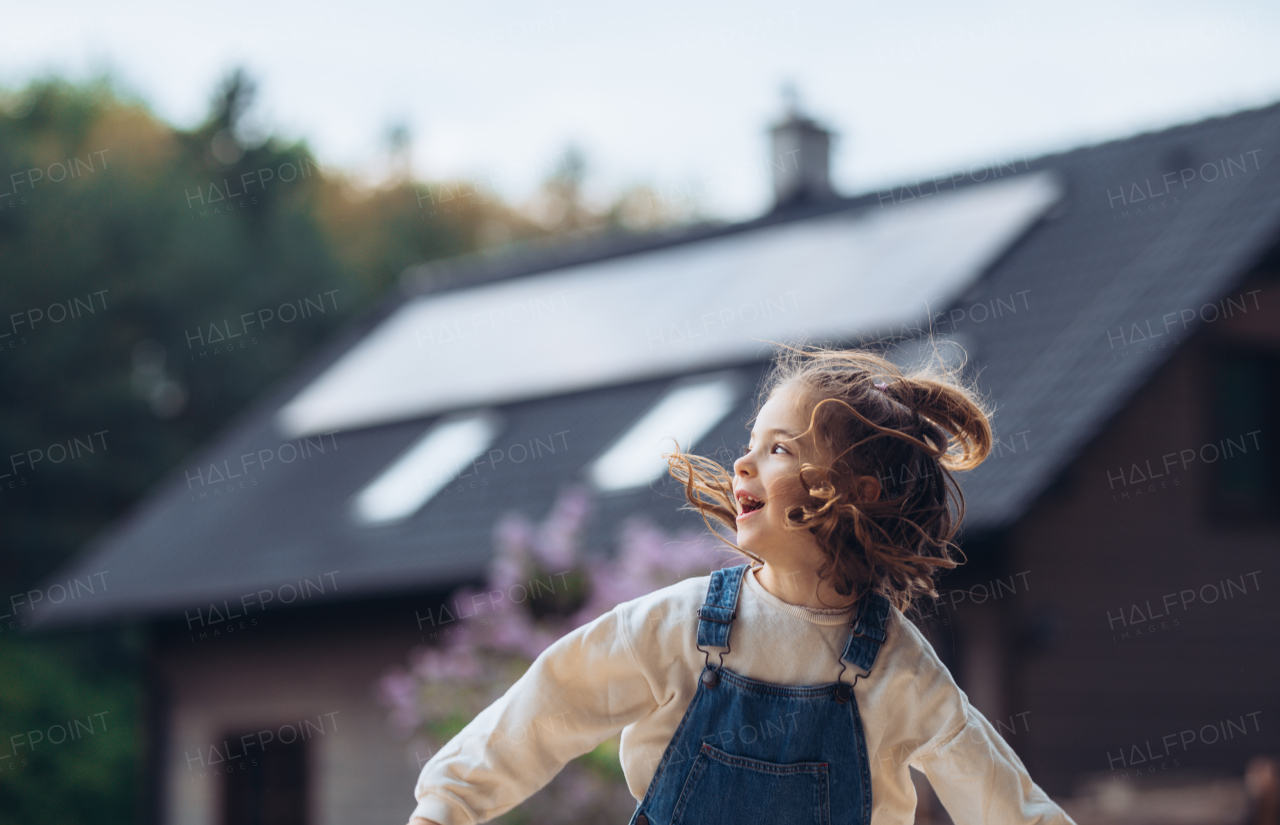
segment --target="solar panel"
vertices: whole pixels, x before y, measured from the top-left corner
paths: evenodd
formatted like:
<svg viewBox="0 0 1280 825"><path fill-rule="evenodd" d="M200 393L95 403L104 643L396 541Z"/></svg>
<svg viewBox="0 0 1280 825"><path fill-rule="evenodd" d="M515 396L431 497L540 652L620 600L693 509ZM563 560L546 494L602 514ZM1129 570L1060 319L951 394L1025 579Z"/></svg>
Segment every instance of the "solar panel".
<svg viewBox="0 0 1280 825"><path fill-rule="evenodd" d="M370 426L456 409L498 404L767 358L773 348L764 339L783 342L848 337L878 329L919 326L954 299L1060 196L1060 185L1046 172L1019 176L931 196L915 206L866 207L645 252L627 255L410 300L281 409L276 425L289 437Z"/></svg>

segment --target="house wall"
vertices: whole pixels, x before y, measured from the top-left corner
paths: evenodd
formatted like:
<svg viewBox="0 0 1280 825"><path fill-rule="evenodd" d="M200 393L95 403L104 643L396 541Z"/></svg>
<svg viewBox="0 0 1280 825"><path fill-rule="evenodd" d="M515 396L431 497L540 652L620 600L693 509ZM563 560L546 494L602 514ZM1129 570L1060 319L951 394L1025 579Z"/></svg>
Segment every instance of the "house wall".
<svg viewBox="0 0 1280 825"><path fill-rule="evenodd" d="M1250 755L1280 752L1277 718L1280 678L1280 613L1274 592L1280 521L1258 524L1213 520L1206 514L1212 466L1196 461L1141 484L1116 482L1119 468L1147 462L1159 473L1162 456L1212 442L1210 345L1217 341L1261 341L1280 350L1280 295L1275 281L1257 275L1232 295L1257 289L1260 307L1201 327L1082 452L1063 477L1009 535L1009 570L1028 571L1029 589L1006 599L1002 606L1028 634L1007 636L1011 660L1006 705L1012 713L1027 712L1027 730L1009 740L1020 751L1033 777L1052 794L1078 793L1086 783L1186 784L1212 774L1240 775ZM1280 432L1263 431L1261 442L1279 437Z"/></svg>
<svg viewBox="0 0 1280 825"><path fill-rule="evenodd" d="M431 603L427 597L420 600L322 606L305 610L258 614L258 623L219 637L193 640L184 625L159 628L156 653L169 702L167 741L162 757L162 821L168 825L215 825L220 822L220 793L228 765L236 768L258 750L223 741L229 730L281 730L283 725L309 718L311 825L349 825L356 822L406 823L415 804L413 789L420 767L430 754L415 757L413 745L400 739L387 724L387 711L375 700L374 685L390 666L405 664L409 650L421 642L412 608ZM209 763L230 750L246 756L220 764Z"/></svg>

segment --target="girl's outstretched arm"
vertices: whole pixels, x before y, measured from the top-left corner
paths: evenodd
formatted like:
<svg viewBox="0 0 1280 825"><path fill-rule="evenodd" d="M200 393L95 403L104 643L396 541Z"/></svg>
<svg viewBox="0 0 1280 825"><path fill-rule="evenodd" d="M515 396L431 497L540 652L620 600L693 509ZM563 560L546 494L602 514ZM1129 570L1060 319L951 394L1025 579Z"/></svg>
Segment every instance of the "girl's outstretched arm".
<svg viewBox="0 0 1280 825"><path fill-rule="evenodd" d="M965 699L962 704L964 713L956 727L915 754L911 765L924 772L955 825L1075 825L1074 821L1033 781L1018 756L984 716Z"/></svg>
<svg viewBox="0 0 1280 825"><path fill-rule="evenodd" d="M627 602L559 639L539 655L530 668L505 694L479 714L424 765L414 792L419 803L410 817L441 825L477 825L510 810L551 781L567 762L583 754L659 706L650 683L634 653L628 629L637 602Z"/></svg>

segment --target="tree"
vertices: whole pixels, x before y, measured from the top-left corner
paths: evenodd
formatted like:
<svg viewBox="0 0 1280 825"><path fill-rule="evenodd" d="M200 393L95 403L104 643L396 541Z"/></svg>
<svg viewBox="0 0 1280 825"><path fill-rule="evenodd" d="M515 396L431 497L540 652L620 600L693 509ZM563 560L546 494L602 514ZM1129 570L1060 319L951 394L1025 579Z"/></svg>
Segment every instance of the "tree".
<svg viewBox="0 0 1280 825"><path fill-rule="evenodd" d="M0 816L28 822L135 822L140 739L133 707L141 667L119 631L19 642L13 639L38 607L10 608L8 594L24 594L120 515L314 348L391 287L412 263L475 250L482 224L512 219L501 205L477 204L471 210L424 219L410 182L361 200L341 176L320 167L304 142L246 142L239 128L252 103L253 82L237 71L219 89L207 121L191 131L175 130L105 79L77 86L54 79L36 80L18 93L0 93L0 435L0 581L7 616L0 628L0 669L11 683L0 690L4 736L109 709L110 733L72 746L39 749L25 771L10 773L0 758ZM531 224L512 221L511 236L530 233ZM112 664L92 664L104 650L118 654Z"/></svg>

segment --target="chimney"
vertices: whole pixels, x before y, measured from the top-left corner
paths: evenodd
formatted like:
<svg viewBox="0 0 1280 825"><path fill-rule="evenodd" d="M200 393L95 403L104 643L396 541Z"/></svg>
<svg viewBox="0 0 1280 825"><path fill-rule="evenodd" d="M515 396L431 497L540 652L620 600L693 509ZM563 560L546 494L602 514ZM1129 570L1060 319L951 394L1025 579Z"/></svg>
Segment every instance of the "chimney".
<svg viewBox="0 0 1280 825"><path fill-rule="evenodd" d="M772 174L775 197L774 210L810 204L835 197L829 178L829 161L832 133L799 112L798 96L793 86L789 84L783 90L787 104L785 120L771 128L772 150L769 163Z"/></svg>

